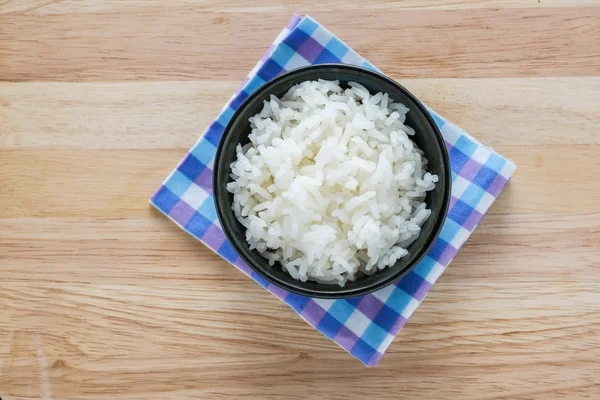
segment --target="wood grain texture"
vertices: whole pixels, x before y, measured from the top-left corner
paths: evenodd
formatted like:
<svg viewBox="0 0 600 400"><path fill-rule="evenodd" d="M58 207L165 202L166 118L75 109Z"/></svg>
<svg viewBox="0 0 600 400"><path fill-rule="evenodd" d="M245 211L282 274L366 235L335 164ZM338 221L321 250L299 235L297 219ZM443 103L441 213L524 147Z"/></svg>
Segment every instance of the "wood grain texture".
<svg viewBox="0 0 600 400"><path fill-rule="evenodd" d="M600 1L592 0L376 0L365 10L364 2L351 1L181 0L160 3L147 0L6 0L0 3L0 391L1 399L167 399L228 398L285 399L319 398L336 399L600 399L600 141L597 131L600 124ZM516 162L518 169L510 184L392 345L377 368L368 369L302 321L295 313L148 206L147 199L227 100L292 12L309 12L433 108Z"/></svg>
<svg viewBox="0 0 600 400"><path fill-rule="evenodd" d="M148 7L129 9L117 13L107 12L46 15L12 14L0 15L0 59L4 60L0 75L11 81L32 80L72 81L153 80L242 79L272 40L274 32L290 18L288 11L226 13L194 11L187 8L156 7L150 2ZM578 7L546 8L442 10L370 10L356 19L357 10L313 13L317 19L328 26L335 26L336 33L347 40L348 44L376 65L386 66L388 73L406 78L447 77L488 77L598 75L600 31L597 22L600 18L600 7Z"/></svg>
<svg viewBox="0 0 600 400"><path fill-rule="evenodd" d="M290 13L306 12L311 13L326 11L364 11L364 4L359 2L347 2L343 0L333 0L326 2L315 0L285 0L274 3L268 0L227 1L211 0L173 0L159 5L162 9L177 8L184 8L198 12L263 12L284 11ZM376 10L458 10L481 9L549 8L598 5L596 0L449 0L380 0L369 5L369 9ZM101 2L92 0L21 0L13 1L9 0L0 4L0 14L25 14L36 15L102 12L119 12L148 7L151 3L145 0L106 0Z"/></svg>
<svg viewBox="0 0 600 400"><path fill-rule="evenodd" d="M205 127L215 118L224 103L239 86L241 82L201 80L197 81L78 83L52 82L0 83L1 94L0 123L4 130L0 138L1 149L72 149L185 149L191 146ZM519 78L443 79L407 79L392 75L431 107L464 129L486 139L486 143L493 145L561 145L600 144L600 135L589 134L600 126L597 97L600 92L600 77ZM113 113L115 104L127 104L130 113ZM507 112L511 117L506 129L498 129L505 121ZM536 115L535 124L530 123L532 112Z"/></svg>

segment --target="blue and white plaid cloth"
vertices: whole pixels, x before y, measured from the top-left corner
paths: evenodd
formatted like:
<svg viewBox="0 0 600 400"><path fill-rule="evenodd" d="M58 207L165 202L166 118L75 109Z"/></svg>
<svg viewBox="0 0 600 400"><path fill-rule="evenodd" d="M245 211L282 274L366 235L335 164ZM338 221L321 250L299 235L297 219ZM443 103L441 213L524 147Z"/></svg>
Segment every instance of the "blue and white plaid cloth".
<svg viewBox="0 0 600 400"><path fill-rule="evenodd" d="M440 235L428 254L413 271L399 281L372 294L346 300L326 300L309 298L290 293L270 284L252 271L238 256L226 238L218 221L212 195L213 159L224 128L244 99L266 82L287 71L311 64L341 62L377 69L369 63L312 18L295 16L281 33L247 78L240 91L236 93L211 125L151 198L151 203L181 227L238 268L292 308L311 325L370 367L376 365L396 335L467 239L506 184L516 168L512 162L479 143L468 134L430 110L446 141L450 156L452 172L452 198L448 215Z"/></svg>

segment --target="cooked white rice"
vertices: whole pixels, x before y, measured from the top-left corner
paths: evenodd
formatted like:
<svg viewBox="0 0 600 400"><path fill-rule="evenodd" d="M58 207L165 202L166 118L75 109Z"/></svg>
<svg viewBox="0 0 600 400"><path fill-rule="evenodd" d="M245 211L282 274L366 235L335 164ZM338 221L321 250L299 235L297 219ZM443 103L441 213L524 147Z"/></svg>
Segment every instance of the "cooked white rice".
<svg viewBox="0 0 600 400"><path fill-rule="evenodd" d="M368 275L391 265L408 254L407 248L420 234L421 226L431 213L424 201L426 192L434 189L438 177L426 171L427 160L409 137L415 131L404 123L408 108L383 93L372 95L361 85L352 82L346 90L336 81L306 81L291 88L281 99L271 95L260 113L250 118L252 130L249 144L237 147L237 160L231 164L233 181L226 186L234 196L233 211L246 230L246 241L273 265L277 263L294 278L344 286L348 280L354 280L363 273Z"/></svg>

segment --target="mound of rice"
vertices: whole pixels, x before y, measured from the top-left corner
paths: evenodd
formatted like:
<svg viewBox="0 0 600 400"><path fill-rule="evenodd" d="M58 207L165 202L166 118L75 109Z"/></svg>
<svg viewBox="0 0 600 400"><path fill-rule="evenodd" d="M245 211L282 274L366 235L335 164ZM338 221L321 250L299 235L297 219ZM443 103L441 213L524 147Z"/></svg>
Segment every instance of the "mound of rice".
<svg viewBox="0 0 600 400"><path fill-rule="evenodd" d="M416 132L404 123L408 108L383 93L372 95L361 85L352 82L344 90L337 81L307 81L292 87L281 99L271 96L260 113L250 118L251 127L250 144L237 147L237 160L231 164L233 181L226 186L234 197L233 210L237 218L246 229L246 239L249 245L265 257L272 266L277 263L295 279L344 286L346 282L395 264L397 260L408 255L407 246L419 236L422 224L431 215L424 201L427 191L433 190L438 177L426 171L427 160L409 137Z"/></svg>

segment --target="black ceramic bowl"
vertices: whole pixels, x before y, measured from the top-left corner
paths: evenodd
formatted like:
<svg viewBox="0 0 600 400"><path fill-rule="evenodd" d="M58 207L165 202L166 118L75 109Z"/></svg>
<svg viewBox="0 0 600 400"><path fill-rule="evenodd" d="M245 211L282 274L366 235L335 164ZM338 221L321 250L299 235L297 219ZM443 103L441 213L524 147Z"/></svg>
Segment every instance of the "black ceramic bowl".
<svg viewBox="0 0 600 400"><path fill-rule="evenodd" d="M438 236L446 216L450 200L451 176L449 159L442 136L426 108L406 89L388 77L370 70L342 64L323 64L296 69L280 76L267 83L247 98L235 113L226 127L216 153L214 177L214 196L219 220L227 237L241 258L257 273L270 282L291 292L311 297L326 298L345 298L363 295L381 288L398 280L408 272L422 259ZM427 194L426 203L433 212L423 226L420 237L408 247L409 255L397 261L395 265L378 272L373 275L360 277L344 286L299 281L294 279L277 264L273 267L255 250L250 250L245 238L245 229L237 220L232 209L233 195L226 190L226 184L231 181L231 164L236 158L236 147L238 143L245 144L249 142L250 125L248 119L262 110L264 100L271 94L281 97L292 86L304 81L317 79L338 80L343 87L352 81L361 84L373 94L379 92L389 93L391 99L405 104L410 110L405 122L417 132L411 139L423 150L429 162L428 170L440 178L435 189Z"/></svg>

